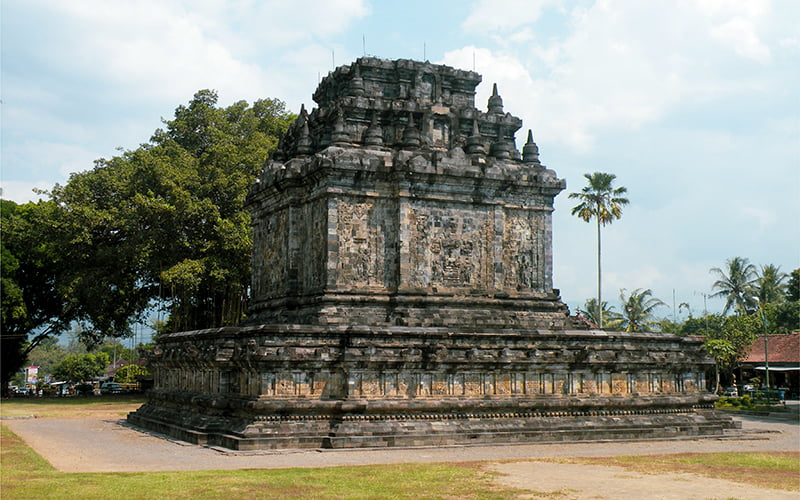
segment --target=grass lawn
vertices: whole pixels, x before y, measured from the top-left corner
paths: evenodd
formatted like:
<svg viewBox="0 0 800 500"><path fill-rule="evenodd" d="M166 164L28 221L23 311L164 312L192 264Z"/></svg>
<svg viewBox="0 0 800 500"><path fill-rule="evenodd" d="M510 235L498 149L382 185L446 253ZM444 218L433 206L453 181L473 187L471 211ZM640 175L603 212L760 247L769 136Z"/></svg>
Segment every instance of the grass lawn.
<svg viewBox="0 0 800 500"><path fill-rule="evenodd" d="M4 399L0 402L0 417L4 418L29 416L44 417L72 418L98 416L123 416L135 410L145 402L145 396L141 394L122 394L120 395L86 396L64 397L27 397Z"/></svg>
<svg viewBox="0 0 800 500"><path fill-rule="evenodd" d="M563 498L558 492L542 493L501 487L493 482L493 474L477 463L449 464L413 464L265 470L116 473L63 473L58 471L4 426L0 425L0 497L4 500L29 499L164 499L171 498L216 499L290 498L385 499L407 498L420 499L472 499ZM611 465L646 473L685 472L769 488L800 491L800 452L784 453L722 453L603 457L548 460L557 462ZM142 395L111 395L95 397L54 398L21 398L0 401L0 417L30 416L58 418L123 416L139 407L145 401Z"/></svg>
<svg viewBox="0 0 800 500"><path fill-rule="evenodd" d="M3 500L30 499L163 499L176 498L199 499L249 499L264 498L297 499L333 498L340 499L501 499L516 498L525 491L499 487L493 484L491 474L472 464L413 464L302 469L125 473L62 473L57 471L4 426L0 426L0 460L2 464L0 484Z"/></svg>

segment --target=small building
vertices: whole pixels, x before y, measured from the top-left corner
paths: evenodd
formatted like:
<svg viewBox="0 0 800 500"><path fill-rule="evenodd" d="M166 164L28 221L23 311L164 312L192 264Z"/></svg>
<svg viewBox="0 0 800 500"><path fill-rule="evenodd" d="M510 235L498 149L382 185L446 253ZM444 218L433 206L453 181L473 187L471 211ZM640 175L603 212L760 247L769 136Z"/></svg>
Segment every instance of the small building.
<svg viewBox="0 0 800 500"><path fill-rule="evenodd" d="M769 375L769 384L771 388L787 388L786 399L798 399L800 395L800 331L787 334L766 335L766 341L764 336L759 336L750 348L750 354L741 364L741 374L743 383L757 376L763 383L768 367Z"/></svg>

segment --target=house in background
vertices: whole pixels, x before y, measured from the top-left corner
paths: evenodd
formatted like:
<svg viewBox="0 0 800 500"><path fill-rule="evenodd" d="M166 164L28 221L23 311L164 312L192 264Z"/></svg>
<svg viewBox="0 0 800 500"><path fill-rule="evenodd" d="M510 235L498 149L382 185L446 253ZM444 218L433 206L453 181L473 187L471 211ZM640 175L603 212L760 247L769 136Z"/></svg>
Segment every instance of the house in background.
<svg viewBox="0 0 800 500"><path fill-rule="evenodd" d="M769 386L776 389L783 388L788 389L785 395L787 399L797 399L800 395L800 331L787 334L766 335L766 345L764 336L759 336L750 348L750 354L741 364L741 380L745 382L757 376L763 382L765 378L767 364L769 369Z"/></svg>

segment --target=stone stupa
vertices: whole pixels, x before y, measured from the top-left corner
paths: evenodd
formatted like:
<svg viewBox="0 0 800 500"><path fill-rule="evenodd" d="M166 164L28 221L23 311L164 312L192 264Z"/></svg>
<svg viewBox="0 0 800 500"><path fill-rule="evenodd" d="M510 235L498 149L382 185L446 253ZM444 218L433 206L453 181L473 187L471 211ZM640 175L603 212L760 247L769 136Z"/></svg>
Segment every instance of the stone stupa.
<svg viewBox="0 0 800 500"><path fill-rule="evenodd" d="M567 185L542 164L530 131L521 154L514 144L522 120L506 112L496 85L485 112L475 108L475 89L482 79L478 73L427 63L364 57L325 76L313 96L319 108L299 113L245 201L252 214L254 242L251 308L246 325L162 335L150 364L156 382L146 404L127 417L131 423L188 441L236 449L371 447L677 437L719 435L733 423L713 410L714 396L706 391L706 372L714 365L697 340L665 334L602 331L571 315L552 284L552 201Z"/></svg>

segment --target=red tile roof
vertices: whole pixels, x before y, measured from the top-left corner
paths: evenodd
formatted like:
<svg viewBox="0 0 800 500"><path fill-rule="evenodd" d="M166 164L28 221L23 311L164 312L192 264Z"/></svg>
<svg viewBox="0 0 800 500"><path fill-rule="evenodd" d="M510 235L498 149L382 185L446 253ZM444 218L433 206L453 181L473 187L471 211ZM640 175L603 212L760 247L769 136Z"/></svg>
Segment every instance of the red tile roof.
<svg viewBox="0 0 800 500"><path fill-rule="evenodd" d="M800 363L800 332L794 332L790 334L768 335L768 361L771 363ZM765 347L764 342L764 336L759 336L751 347L750 354L744 361L746 363L764 363L765 359L764 351Z"/></svg>

